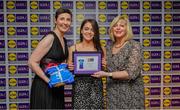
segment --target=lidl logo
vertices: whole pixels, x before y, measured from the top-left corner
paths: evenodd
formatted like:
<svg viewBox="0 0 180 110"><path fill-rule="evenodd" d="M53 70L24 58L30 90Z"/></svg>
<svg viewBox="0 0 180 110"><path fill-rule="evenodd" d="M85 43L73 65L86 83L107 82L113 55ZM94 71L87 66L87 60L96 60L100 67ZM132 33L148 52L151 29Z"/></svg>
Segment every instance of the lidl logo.
<svg viewBox="0 0 180 110"><path fill-rule="evenodd" d="M10 65L9 68L9 73L13 75L15 74L17 70L16 66L12 65Z"/></svg>
<svg viewBox="0 0 180 110"><path fill-rule="evenodd" d="M106 7L106 3L104 1L100 1L99 4L99 9L105 9Z"/></svg>
<svg viewBox="0 0 180 110"><path fill-rule="evenodd" d="M172 7L172 2L168 1L165 1L165 5L164 3L165 9L171 9Z"/></svg>
<svg viewBox="0 0 180 110"><path fill-rule="evenodd" d="M143 4L143 8L146 9L150 9L150 2L148 1L144 1Z"/></svg>
<svg viewBox="0 0 180 110"><path fill-rule="evenodd" d="M58 9L62 7L62 5L60 1L54 1L53 5L54 9Z"/></svg>
<svg viewBox="0 0 180 110"><path fill-rule="evenodd" d="M16 99L17 97L17 92L15 91L10 91L9 94L9 98L12 99Z"/></svg>
<svg viewBox="0 0 180 110"><path fill-rule="evenodd" d="M164 99L163 103L164 107L169 107L171 103L170 99Z"/></svg>
<svg viewBox="0 0 180 110"><path fill-rule="evenodd" d="M14 14L8 14L7 17L7 21L10 22L15 22L16 17L15 16Z"/></svg>
<svg viewBox="0 0 180 110"><path fill-rule="evenodd" d="M83 9L84 7L84 3L81 1L77 1L76 4L77 9Z"/></svg>
<svg viewBox="0 0 180 110"><path fill-rule="evenodd" d="M31 34L34 35L38 35L39 31L38 27L31 27Z"/></svg>
<svg viewBox="0 0 180 110"><path fill-rule="evenodd" d="M9 35L15 35L16 31L15 27L10 26L10 28L9 26L7 30L8 34Z"/></svg>
<svg viewBox="0 0 180 110"><path fill-rule="evenodd" d="M30 5L31 9L38 9L38 2L36 1L31 1Z"/></svg>
<svg viewBox="0 0 180 110"><path fill-rule="evenodd" d="M107 19L105 14L99 14L99 21L101 22L105 22L106 20Z"/></svg>
<svg viewBox="0 0 180 110"><path fill-rule="evenodd" d="M126 1L122 1L121 4L121 8L124 9L128 9L128 2Z"/></svg>
<svg viewBox="0 0 180 110"><path fill-rule="evenodd" d="M14 9L15 7L15 5L14 1L8 1L7 4L7 8L10 9Z"/></svg>
<svg viewBox="0 0 180 110"><path fill-rule="evenodd" d="M85 18L83 14L78 14L77 13L76 18L78 22L82 22L84 19Z"/></svg>
<svg viewBox="0 0 180 110"><path fill-rule="evenodd" d="M164 82L166 83L170 83L171 81L171 76L169 75L165 75L164 78Z"/></svg>

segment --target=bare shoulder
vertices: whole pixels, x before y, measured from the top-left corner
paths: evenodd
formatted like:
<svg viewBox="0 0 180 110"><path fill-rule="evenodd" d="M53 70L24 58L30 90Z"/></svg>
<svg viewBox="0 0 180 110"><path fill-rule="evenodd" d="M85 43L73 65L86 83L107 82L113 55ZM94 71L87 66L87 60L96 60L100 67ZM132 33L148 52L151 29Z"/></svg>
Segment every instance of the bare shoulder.
<svg viewBox="0 0 180 110"><path fill-rule="evenodd" d="M102 49L105 53L106 49L104 46L101 46Z"/></svg>
<svg viewBox="0 0 180 110"><path fill-rule="evenodd" d="M70 46L69 50L71 51L75 51L75 45L71 45L73 46Z"/></svg>
<svg viewBox="0 0 180 110"><path fill-rule="evenodd" d="M41 41L42 42L49 43L53 42L54 38L55 37L51 34L49 34L45 36Z"/></svg>

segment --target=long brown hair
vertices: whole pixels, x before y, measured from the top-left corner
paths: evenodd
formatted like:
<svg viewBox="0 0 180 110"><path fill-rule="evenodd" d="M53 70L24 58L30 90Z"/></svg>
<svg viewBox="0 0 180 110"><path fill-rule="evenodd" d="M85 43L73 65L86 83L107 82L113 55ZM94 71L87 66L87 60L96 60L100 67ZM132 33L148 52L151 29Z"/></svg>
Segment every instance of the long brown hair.
<svg viewBox="0 0 180 110"><path fill-rule="evenodd" d="M82 23L80 29L80 42L84 41L83 40L83 36L81 32L81 31L86 23L89 22L92 26L94 34L93 41L94 46L97 50L98 51L102 52L102 50L100 42L99 28L97 21L93 19L85 19Z"/></svg>

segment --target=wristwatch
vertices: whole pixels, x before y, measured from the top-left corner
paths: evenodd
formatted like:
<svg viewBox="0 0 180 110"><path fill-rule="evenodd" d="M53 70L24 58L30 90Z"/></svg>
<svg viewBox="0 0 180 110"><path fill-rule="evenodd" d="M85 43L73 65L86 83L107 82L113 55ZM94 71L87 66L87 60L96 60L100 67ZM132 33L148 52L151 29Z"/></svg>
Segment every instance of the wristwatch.
<svg viewBox="0 0 180 110"><path fill-rule="evenodd" d="M112 77L112 72L111 72L107 74L109 75L107 76Z"/></svg>

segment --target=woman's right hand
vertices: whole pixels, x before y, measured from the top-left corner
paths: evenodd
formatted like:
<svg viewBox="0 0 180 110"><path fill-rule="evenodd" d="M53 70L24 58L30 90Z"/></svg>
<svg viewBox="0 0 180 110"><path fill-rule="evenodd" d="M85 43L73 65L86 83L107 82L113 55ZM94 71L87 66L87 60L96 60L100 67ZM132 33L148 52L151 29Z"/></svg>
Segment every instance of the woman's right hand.
<svg viewBox="0 0 180 110"><path fill-rule="evenodd" d="M71 72L72 71L74 70L74 66L73 63L68 63L68 68Z"/></svg>

